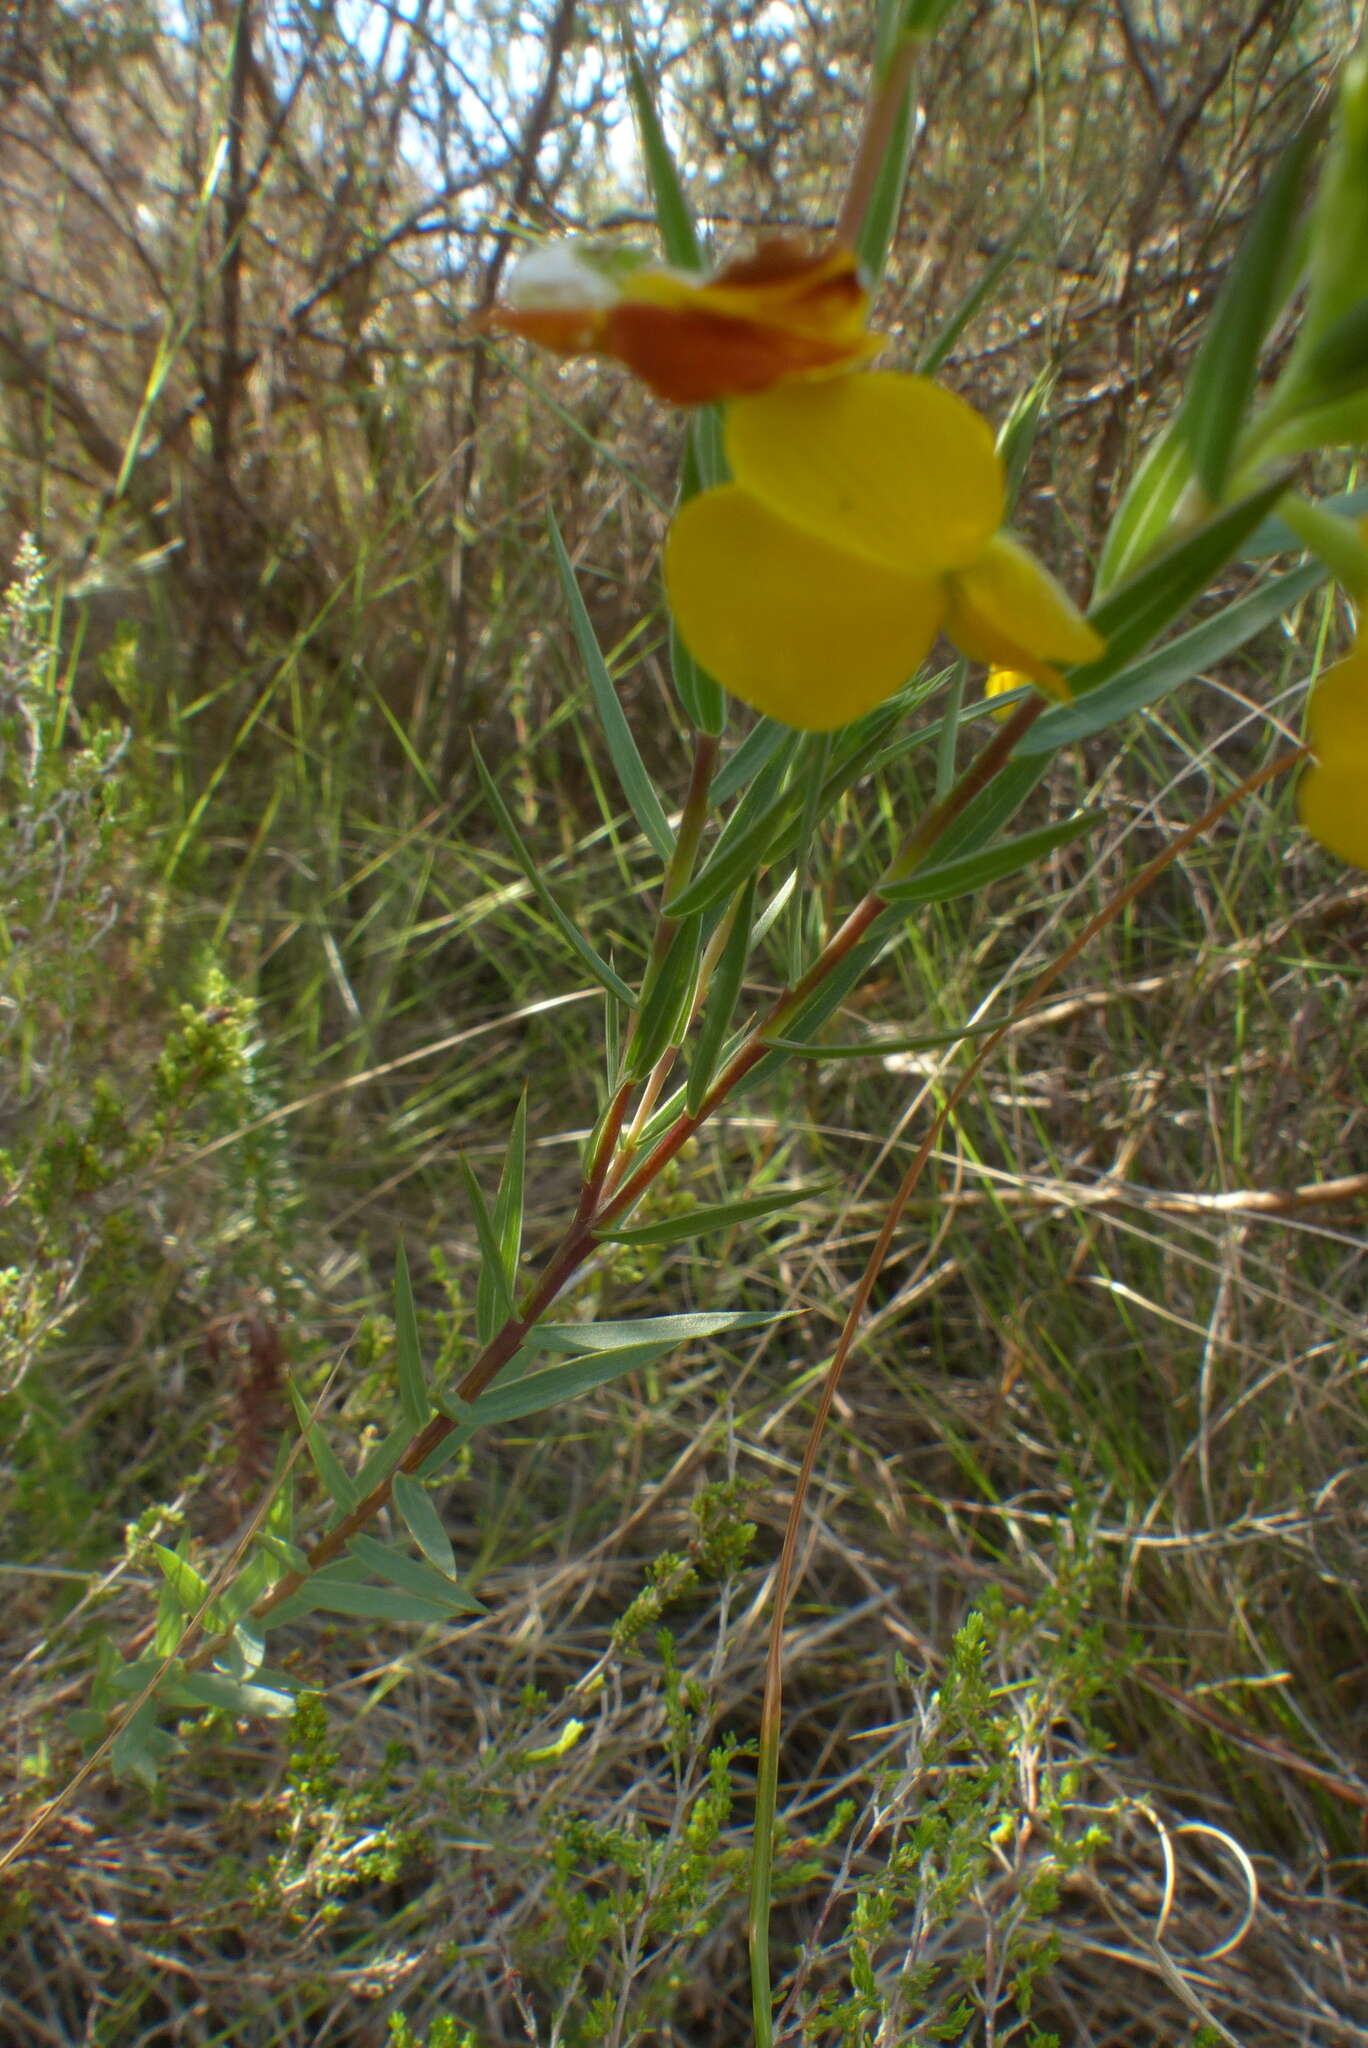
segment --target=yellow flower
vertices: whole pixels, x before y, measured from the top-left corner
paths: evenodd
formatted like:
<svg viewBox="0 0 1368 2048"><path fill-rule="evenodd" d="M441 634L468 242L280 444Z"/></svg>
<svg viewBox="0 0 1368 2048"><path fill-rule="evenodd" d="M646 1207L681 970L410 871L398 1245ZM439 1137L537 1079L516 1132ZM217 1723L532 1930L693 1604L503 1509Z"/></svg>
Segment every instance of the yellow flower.
<svg viewBox="0 0 1368 2048"><path fill-rule="evenodd" d="M482 324L514 333L565 355L595 353L618 359L664 399L683 404L704 403L761 391L784 379L830 376L861 366L882 346L867 330L869 303L852 250L836 245L815 253L791 238L771 236L748 257L734 260L702 279L587 244L562 243L534 251L513 268L504 303L492 309Z"/></svg>
<svg viewBox="0 0 1368 2048"><path fill-rule="evenodd" d="M971 657L1021 673L1055 696L1069 694L1057 667L1096 658L1104 645L1053 577L1001 525L1005 501L1003 474L988 426L966 403L922 376L875 372L814 382L785 383L729 406L724 437L733 482L700 494L681 507L666 544L665 575L672 610L685 643L704 668L732 693L790 726L822 731L844 724L891 695L914 673L942 629Z"/></svg>
<svg viewBox="0 0 1368 2048"><path fill-rule="evenodd" d="M1030 685L1033 680L1030 675L1008 668L994 667L985 680L984 689L985 698L991 700ZM993 716L999 720L1010 716L1012 707L1008 705L994 707Z"/></svg>
<svg viewBox="0 0 1368 2048"><path fill-rule="evenodd" d="M1320 677L1309 697L1306 730L1314 758L1301 777L1298 789L1298 812L1304 827L1331 853L1353 867L1368 868L1368 631L1361 627L1350 654Z"/></svg>

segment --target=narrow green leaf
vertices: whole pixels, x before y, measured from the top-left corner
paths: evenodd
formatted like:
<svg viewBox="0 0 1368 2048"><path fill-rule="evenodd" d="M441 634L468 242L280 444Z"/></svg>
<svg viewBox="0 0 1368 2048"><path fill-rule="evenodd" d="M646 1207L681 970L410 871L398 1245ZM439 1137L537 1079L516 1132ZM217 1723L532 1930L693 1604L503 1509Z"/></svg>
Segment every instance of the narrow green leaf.
<svg viewBox="0 0 1368 2048"><path fill-rule="evenodd" d="M425 1559L413 1557L406 1552L363 1533L351 1538L349 1550L369 1572L376 1573L405 1592L455 1612L483 1612L483 1605L453 1578L435 1568Z"/></svg>
<svg viewBox="0 0 1368 2048"><path fill-rule="evenodd" d="M1287 487L1286 477L1278 477L1204 523L1197 530L1170 545L1090 611L1089 621L1106 641L1106 652L1096 661L1069 670L1068 683L1075 696L1081 696L1117 674L1204 590L1218 569L1235 556Z"/></svg>
<svg viewBox="0 0 1368 2048"><path fill-rule="evenodd" d="M263 1549L255 1549L247 1558L231 1581L224 1589L206 1616L206 1626L215 1631L226 1630L238 1624L260 1597L270 1590L281 1574L272 1559Z"/></svg>
<svg viewBox="0 0 1368 2048"><path fill-rule="evenodd" d="M439 1605L388 1585L379 1586L338 1579L328 1579L317 1573L304 1588L281 1604L272 1617L273 1624L294 1621L314 1611L336 1612L355 1618L387 1622L441 1625L451 1618L448 1604Z"/></svg>
<svg viewBox="0 0 1368 2048"><path fill-rule="evenodd" d="M875 1035L856 1042L823 1042L774 1038L768 1043L801 1057L829 1060L866 1059L944 1049L974 1038L988 1035L999 1028L998 1020L994 1019L941 1032L904 1037Z"/></svg>
<svg viewBox="0 0 1368 2048"><path fill-rule="evenodd" d="M421 1429L432 1413L421 1358L416 1312L405 1248L401 1238L397 1248L394 1288L394 1311L398 1380L401 1410L413 1430Z"/></svg>
<svg viewBox="0 0 1368 2048"><path fill-rule="evenodd" d="M690 1239L718 1230L789 1209L810 1198L815 1191L809 1187L784 1189L713 1205L701 1205L690 1211L647 1225L605 1230L595 1234L599 1239L636 1247L658 1247Z"/></svg>
<svg viewBox="0 0 1368 2048"><path fill-rule="evenodd" d="M703 942L701 917L693 916L682 919L671 937L664 956L642 993L636 1028L627 1049L627 1068L630 1078L639 1079L650 1071L667 1047L681 1043L695 986Z"/></svg>
<svg viewBox="0 0 1368 2048"><path fill-rule="evenodd" d="M667 916L684 917L707 909L730 894L763 863L764 854L784 824L796 824L803 807L804 791L785 779L802 736L789 731L786 740L761 767L724 826L707 860L693 878L666 907Z"/></svg>
<svg viewBox="0 0 1368 2048"><path fill-rule="evenodd" d="M997 447L1005 475L1007 518L1015 506L1035 443L1043 411L1054 389L1057 373L1053 366L1047 365L1013 404L998 434Z"/></svg>
<svg viewBox="0 0 1368 2048"><path fill-rule="evenodd" d="M1211 504L1219 504L1226 490L1242 422L1254 388L1262 344L1285 296L1287 260L1310 152L1318 138L1316 128L1309 123L1285 150L1265 183L1226 278L1193 367L1180 416L1182 433L1190 450L1195 472Z"/></svg>
<svg viewBox="0 0 1368 2048"><path fill-rule="evenodd" d="M587 968L595 980L628 1008L635 1008L635 998L630 988L601 957L557 903L524 845L512 817L477 748L471 750L482 787L519 867L561 935Z"/></svg>
<svg viewBox="0 0 1368 2048"><path fill-rule="evenodd" d="M278 1718L291 1714L296 1706L296 1695L291 1691L246 1682L219 1671L186 1672L176 1679L171 1691L201 1707L223 1710L243 1719Z"/></svg>
<svg viewBox="0 0 1368 2048"><path fill-rule="evenodd" d="M653 1344L671 1348L685 1342L714 1338L733 1330L763 1327L777 1319L773 1314L758 1311L738 1312L686 1312L672 1315L593 1323L540 1323L527 1333L526 1345L530 1350L579 1353Z"/></svg>
<svg viewBox="0 0 1368 2048"><path fill-rule="evenodd" d="M1104 544L1095 582L1095 601L1103 600L1121 578L1141 564L1162 539L1192 478L1191 456L1177 417L1149 444L1113 518Z"/></svg>
<svg viewBox="0 0 1368 2048"><path fill-rule="evenodd" d="M286 1385L312 1461L325 1489L340 1511L347 1512L355 1505L359 1495L354 1485L329 1445L321 1429L311 1416L308 1405L287 1373Z"/></svg>
<svg viewBox="0 0 1368 2048"><path fill-rule="evenodd" d="M232 1676L245 1680L255 1675L261 1668L265 1653L265 1637L255 1626L240 1620L234 1627L225 1654Z"/></svg>
<svg viewBox="0 0 1368 2048"><path fill-rule="evenodd" d="M916 871L908 880L892 884L882 891L889 901L908 907L968 894L1031 866L1055 849L1078 838L1100 822L1101 813L1087 811L1063 822L1021 834L995 847Z"/></svg>
<svg viewBox="0 0 1368 2048"><path fill-rule="evenodd" d="M1044 774L1043 764L1027 762L1014 757L967 806L936 842L929 857L914 874L927 872L933 862L938 869L977 853L990 841L1025 800ZM879 893L892 901L894 887L906 876L878 884Z"/></svg>
<svg viewBox="0 0 1368 2048"><path fill-rule="evenodd" d="M792 748L795 737L791 729L765 716L760 716L737 748L718 769L710 785L709 800L712 808L719 808L741 792L782 747Z"/></svg>
<svg viewBox="0 0 1368 2048"><path fill-rule="evenodd" d="M1302 552L1305 543L1276 511L1263 520L1243 550L1243 559L1259 559L1287 552ZM1336 495L1317 501L1320 510L1356 521L1368 514L1368 486Z"/></svg>
<svg viewBox="0 0 1368 2048"><path fill-rule="evenodd" d="M370 1491L391 1473L412 1441L414 1430L405 1418L371 1449L353 1481L358 1499L364 1498ZM428 1416L433 1412L429 1398Z"/></svg>
<svg viewBox="0 0 1368 2048"><path fill-rule="evenodd" d="M166 1546L156 1542L153 1547L160 1568L177 1602L188 1616L198 1612L208 1596L208 1584L201 1575L188 1561Z"/></svg>
<svg viewBox="0 0 1368 2048"><path fill-rule="evenodd" d="M506 1382L499 1381L472 1404L477 1427L512 1422L570 1401L629 1372L651 1364L675 1348L674 1343L656 1341L592 1353Z"/></svg>
<svg viewBox="0 0 1368 2048"><path fill-rule="evenodd" d="M481 1277L487 1272L491 1279L482 1319L477 1295L477 1337L481 1345L487 1344L498 1329L513 1314L513 1302L494 1224L484 1194L463 1150L457 1150L456 1161L466 1187L479 1240L482 1260Z"/></svg>
<svg viewBox="0 0 1368 2048"><path fill-rule="evenodd" d="M456 1576L456 1562L451 1541L427 1489L409 1473L395 1473L392 1485L392 1497L394 1508L423 1554L439 1572L450 1577Z"/></svg>
<svg viewBox="0 0 1368 2048"><path fill-rule="evenodd" d="M702 259L691 211L645 75L634 53L628 53L627 78L656 217L667 259L678 268L693 270L702 268Z"/></svg>
<svg viewBox="0 0 1368 2048"><path fill-rule="evenodd" d="M527 1089L525 1085L515 1110L493 1212L493 1228L499 1251L499 1264L510 1304L516 1285L522 1238L526 1143ZM476 1314L478 1327L488 1323L492 1332L500 1322L497 1276L482 1264L477 1284Z"/></svg>
<svg viewBox="0 0 1368 2048"><path fill-rule="evenodd" d="M570 613L572 629L610 755L624 794L643 832L662 861L669 861L675 841L634 739L600 649L574 571L552 511L548 507L547 522L553 557Z"/></svg>
<svg viewBox="0 0 1368 2048"><path fill-rule="evenodd" d="M753 874L742 888L733 907L731 929L705 998L687 1081L686 1102L690 1114L697 1112L720 1066L720 1055L741 986L752 940L757 877Z"/></svg>
<svg viewBox="0 0 1368 2048"><path fill-rule="evenodd" d="M901 937L905 914L900 907L889 906L874 922L865 937L786 1022L783 1034L766 1041L769 1050L741 1081L731 1100L738 1098L790 1062L791 1054L781 1048L781 1039L808 1041L866 976L888 944Z"/></svg>
<svg viewBox="0 0 1368 2048"><path fill-rule="evenodd" d="M274 1559L289 1571L305 1573L309 1570L308 1554L294 1543L280 1537L266 1527L257 1531L256 1540Z"/></svg>
<svg viewBox="0 0 1368 2048"><path fill-rule="evenodd" d="M1018 755L1045 754L1091 736L1123 718L1159 701L1178 687L1214 667L1279 618L1325 579L1325 568L1314 561L1273 580L1134 664L1075 702L1050 708L1017 746Z"/></svg>

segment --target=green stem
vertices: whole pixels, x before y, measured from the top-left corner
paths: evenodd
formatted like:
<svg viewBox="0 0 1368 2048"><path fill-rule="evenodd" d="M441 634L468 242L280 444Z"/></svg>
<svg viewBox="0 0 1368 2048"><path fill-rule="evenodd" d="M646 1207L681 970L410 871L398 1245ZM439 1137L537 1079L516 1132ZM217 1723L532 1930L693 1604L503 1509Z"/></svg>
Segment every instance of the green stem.
<svg viewBox="0 0 1368 2048"><path fill-rule="evenodd" d="M899 38L867 104L863 127L835 228L835 241L857 247L865 217L908 93L919 50L918 41Z"/></svg>

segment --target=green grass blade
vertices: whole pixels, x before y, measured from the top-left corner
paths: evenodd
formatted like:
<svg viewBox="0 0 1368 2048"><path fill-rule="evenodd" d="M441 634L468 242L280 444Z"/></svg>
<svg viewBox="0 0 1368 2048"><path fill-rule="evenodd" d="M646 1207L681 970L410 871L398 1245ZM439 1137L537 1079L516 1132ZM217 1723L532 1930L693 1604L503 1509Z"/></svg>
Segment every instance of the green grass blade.
<svg viewBox="0 0 1368 2048"><path fill-rule="evenodd" d="M431 1409L421 1358L416 1314L406 1253L401 1238L397 1250L394 1287L394 1312L398 1382L401 1409L407 1423L415 1430L422 1428L430 1416Z"/></svg>
<svg viewBox="0 0 1368 2048"><path fill-rule="evenodd" d="M934 376L947 360L965 329L985 304L990 303L999 283L1018 257L1028 224L1023 224L987 264L978 278L947 317L917 363L916 368L923 375Z"/></svg>
<svg viewBox="0 0 1368 2048"><path fill-rule="evenodd" d="M522 872L558 930L600 986L605 988L630 1010L636 1007L635 994L583 936L552 896L523 842L511 815L477 748L472 747L471 752L485 794Z"/></svg>
<svg viewBox="0 0 1368 2048"><path fill-rule="evenodd" d="M626 799L644 834L663 862L673 853L674 837L633 737L593 629L574 570L553 514L548 508L547 523L554 560L570 612L572 629L613 764Z"/></svg>

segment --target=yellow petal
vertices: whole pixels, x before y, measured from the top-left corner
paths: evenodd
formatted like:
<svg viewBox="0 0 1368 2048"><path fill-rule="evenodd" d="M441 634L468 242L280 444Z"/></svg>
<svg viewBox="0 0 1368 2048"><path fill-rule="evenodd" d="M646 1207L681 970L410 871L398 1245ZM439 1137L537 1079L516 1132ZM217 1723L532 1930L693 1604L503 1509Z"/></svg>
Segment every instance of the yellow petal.
<svg viewBox="0 0 1368 2048"><path fill-rule="evenodd" d="M1053 695L1067 697L1069 693L1052 664L1068 665L1098 658L1106 645L1055 578L1015 538L1001 531L991 539L974 562L952 577L946 631L963 652L994 667L1013 669L1030 677Z"/></svg>
<svg viewBox="0 0 1368 2048"><path fill-rule="evenodd" d="M734 695L787 724L809 730L830 730L862 714L901 687L922 661L939 629L944 599L938 582L896 574L840 551L778 518L734 484L708 491L682 506L667 540L664 567L670 604L684 642L703 667Z"/></svg>
<svg viewBox="0 0 1368 2048"><path fill-rule="evenodd" d="M971 562L996 530L1003 511L1002 471L988 426L965 402L924 378L892 372L875 372L816 383L784 384L734 403L726 413L725 447L736 481L780 517L849 553L909 575L932 576Z"/></svg>
<svg viewBox="0 0 1368 2048"><path fill-rule="evenodd" d="M1305 829L1337 858L1352 866L1368 869L1368 755L1356 765L1344 768L1325 766L1313 762L1304 772L1298 785L1297 809Z"/></svg>
<svg viewBox="0 0 1368 2048"><path fill-rule="evenodd" d="M1368 806L1368 636L1364 636L1344 659L1322 675L1312 689L1308 703L1306 726L1307 738L1319 761L1338 770L1356 766L1365 775L1361 800Z"/></svg>
<svg viewBox="0 0 1368 2048"><path fill-rule="evenodd" d="M1035 678L1023 672L1006 668L993 668L986 679L984 687L985 698L992 699L1031 685ZM993 717L1000 719L1011 715L1012 706L1002 706L994 708Z"/></svg>

